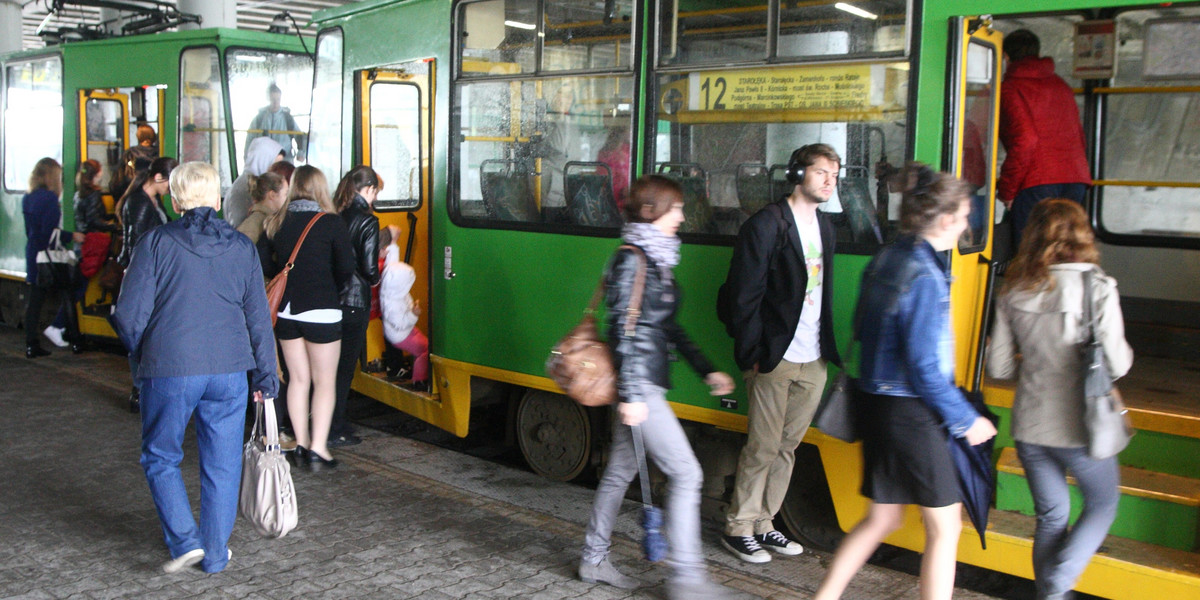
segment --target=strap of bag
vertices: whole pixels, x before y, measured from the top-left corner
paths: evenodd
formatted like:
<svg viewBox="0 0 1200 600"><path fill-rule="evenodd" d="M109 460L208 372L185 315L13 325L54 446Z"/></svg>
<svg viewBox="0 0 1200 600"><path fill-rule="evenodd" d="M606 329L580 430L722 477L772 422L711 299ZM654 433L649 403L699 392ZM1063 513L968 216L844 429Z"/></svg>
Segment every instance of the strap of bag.
<svg viewBox="0 0 1200 600"><path fill-rule="evenodd" d="M638 247L624 243L618 249L627 248L633 250L639 261L639 267L636 274L630 302L626 311L625 336L630 337L634 335L636 328L636 323L641 313L640 309L644 292L647 265L643 251ZM598 307L604 292L604 277L602 276L594 292L585 314L593 314Z"/></svg>
<svg viewBox="0 0 1200 600"><path fill-rule="evenodd" d="M651 488L648 465L646 458L643 435L641 426L630 426L631 430L638 464L642 502L644 506L652 506Z"/></svg>
<svg viewBox="0 0 1200 600"><path fill-rule="evenodd" d="M1086 328L1086 334L1085 345L1093 344L1096 340L1093 310L1092 289L1093 273L1091 269L1083 271L1083 318Z"/></svg>
<svg viewBox="0 0 1200 600"><path fill-rule="evenodd" d="M276 413L273 398L265 398L260 402L256 402L255 422L251 434L251 440L256 441L262 436L265 452L280 452L279 432Z"/></svg>
<svg viewBox="0 0 1200 600"><path fill-rule="evenodd" d="M316 222L326 213L322 212L318 212L309 222L298 239L288 260L285 266L285 270L290 271L294 266L294 262L301 247L307 235Z"/></svg>

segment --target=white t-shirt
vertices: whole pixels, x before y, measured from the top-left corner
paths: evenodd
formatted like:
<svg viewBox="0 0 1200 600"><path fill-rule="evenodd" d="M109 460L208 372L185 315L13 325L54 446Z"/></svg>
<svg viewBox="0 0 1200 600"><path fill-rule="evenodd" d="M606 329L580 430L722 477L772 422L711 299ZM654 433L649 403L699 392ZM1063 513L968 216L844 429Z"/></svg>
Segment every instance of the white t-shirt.
<svg viewBox="0 0 1200 600"><path fill-rule="evenodd" d="M796 331L783 359L793 363L805 363L814 361L821 357L821 352L819 340L823 281L823 249L818 222L815 215L811 223L804 223L802 216L793 212L805 260L808 278L804 301Z"/></svg>

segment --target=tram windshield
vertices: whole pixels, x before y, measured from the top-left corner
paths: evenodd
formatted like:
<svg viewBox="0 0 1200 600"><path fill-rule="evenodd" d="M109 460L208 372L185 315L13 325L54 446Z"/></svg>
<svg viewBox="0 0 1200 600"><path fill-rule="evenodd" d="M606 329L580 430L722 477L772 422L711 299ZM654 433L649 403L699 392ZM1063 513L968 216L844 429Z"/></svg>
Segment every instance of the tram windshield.
<svg viewBox="0 0 1200 600"><path fill-rule="evenodd" d="M339 180L343 172L343 148L341 142L341 135L343 120L343 91L347 81L342 78L344 40L341 29L332 29L318 34L316 68L312 93L312 113L321 115L320 119L311 120L308 141L308 163L320 166L331 180Z"/></svg>
<svg viewBox="0 0 1200 600"><path fill-rule="evenodd" d="M305 163L313 78L313 59L303 54L245 49L231 49L226 52L226 67L238 171L244 167L246 145L256 137L268 137L280 143L285 154L284 159L299 164Z"/></svg>

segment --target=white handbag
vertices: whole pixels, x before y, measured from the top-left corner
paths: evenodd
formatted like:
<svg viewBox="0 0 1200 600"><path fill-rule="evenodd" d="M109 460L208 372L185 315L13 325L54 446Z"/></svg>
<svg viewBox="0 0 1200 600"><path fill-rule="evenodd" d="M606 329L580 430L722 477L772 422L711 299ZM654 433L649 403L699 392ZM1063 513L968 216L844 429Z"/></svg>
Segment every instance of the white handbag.
<svg viewBox="0 0 1200 600"><path fill-rule="evenodd" d="M72 274L77 260L74 252L63 245L61 239L62 230L56 227L51 234L47 248L38 252L35 258L37 273L37 283L40 288L67 288L71 287Z"/></svg>
<svg viewBox="0 0 1200 600"><path fill-rule="evenodd" d="M255 423L249 439L244 446L242 478L239 502L239 513L262 535L268 537L283 537L298 525L298 507L289 465L280 449L279 433L273 399L265 399L256 403Z"/></svg>

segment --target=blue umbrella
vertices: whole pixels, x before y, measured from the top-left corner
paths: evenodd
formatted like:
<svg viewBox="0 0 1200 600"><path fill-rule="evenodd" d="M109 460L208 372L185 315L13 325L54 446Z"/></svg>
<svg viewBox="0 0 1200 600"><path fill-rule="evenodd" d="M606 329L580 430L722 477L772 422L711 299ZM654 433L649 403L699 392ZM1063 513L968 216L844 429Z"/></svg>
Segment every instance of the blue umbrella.
<svg viewBox="0 0 1200 600"><path fill-rule="evenodd" d="M972 446L963 438L948 436L949 449L958 474L961 497L970 519L979 535L982 547L986 549L985 535L990 507L995 490L995 473L991 461L995 441L994 437L986 442ZM981 415L991 420L995 425L999 418L984 404L981 392L963 392L967 399Z"/></svg>
<svg viewBox="0 0 1200 600"><path fill-rule="evenodd" d="M663 524L663 516L661 511L652 504L649 473L646 458L642 431L640 426L631 426L632 434L638 461L643 509L642 525L644 530L643 547L645 558L651 562L658 562L664 559L667 553L667 543L661 532Z"/></svg>

